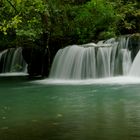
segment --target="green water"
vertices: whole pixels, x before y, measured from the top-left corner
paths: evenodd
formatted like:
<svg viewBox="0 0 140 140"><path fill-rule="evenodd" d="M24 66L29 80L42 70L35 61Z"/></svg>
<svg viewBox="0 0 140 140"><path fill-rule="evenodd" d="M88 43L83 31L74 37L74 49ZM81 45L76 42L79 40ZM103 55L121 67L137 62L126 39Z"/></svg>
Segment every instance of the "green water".
<svg viewBox="0 0 140 140"><path fill-rule="evenodd" d="M30 83L26 77L0 77L0 140L140 140L140 84L126 85L98 85L94 84L88 85L44 85L40 84Z"/></svg>

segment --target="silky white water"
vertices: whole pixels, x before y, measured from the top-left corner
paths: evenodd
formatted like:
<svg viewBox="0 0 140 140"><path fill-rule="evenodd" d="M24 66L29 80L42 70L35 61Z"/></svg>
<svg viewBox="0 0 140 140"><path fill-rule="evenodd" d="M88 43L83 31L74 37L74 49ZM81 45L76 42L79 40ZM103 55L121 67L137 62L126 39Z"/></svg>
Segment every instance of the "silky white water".
<svg viewBox="0 0 140 140"><path fill-rule="evenodd" d="M133 76L140 77L140 51L139 51L136 56L133 63L129 73L129 75Z"/></svg>
<svg viewBox="0 0 140 140"><path fill-rule="evenodd" d="M81 45L75 45L69 46L63 49L60 49L56 55L54 59L49 77L51 79L67 79L76 80L106 78L106 77L123 76L127 76L129 73L131 67L132 61L131 56L131 52L128 48L128 44L129 38L122 38L118 41L115 41L115 39L109 39L109 40L105 42L101 41L96 44L92 43Z"/></svg>
<svg viewBox="0 0 140 140"><path fill-rule="evenodd" d="M6 50L5 50L0 53L0 60L1 66L0 64L1 70L1 72L4 73L14 73L18 72L27 73L27 65L22 56L22 48L11 48Z"/></svg>

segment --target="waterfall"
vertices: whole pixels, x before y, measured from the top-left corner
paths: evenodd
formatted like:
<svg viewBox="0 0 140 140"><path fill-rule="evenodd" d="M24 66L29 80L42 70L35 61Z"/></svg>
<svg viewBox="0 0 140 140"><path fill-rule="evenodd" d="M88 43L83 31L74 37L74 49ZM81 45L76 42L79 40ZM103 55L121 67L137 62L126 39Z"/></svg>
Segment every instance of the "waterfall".
<svg viewBox="0 0 140 140"><path fill-rule="evenodd" d="M92 79L99 78L116 76L121 75L128 75L129 71L131 67L132 60L131 59L131 52L128 48L129 37L122 37L124 38L120 38L117 40L113 38L106 41L101 41L96 44L92 43L81 45L76 45L68 46L63 49L60 49L57 53L54 59L49 77L49 78L54 79Z"/></svg>
<svg viewBox="0 0 140 140"><path fill-rule="evenodd" d="M130 76L136 76L140 77L140 65L139 67L140 63L140 49L136 56L133 63L129 73Z"/></svg>
<svg viewBox="0 0 140 140"><path fill-rule="evenodd" d="M6 50L5 50L0 53L0 67L1 73L18 72L25 72L26 74L27 70L27 65L24 60L22 56L22 48L11 48Z"/></svg>

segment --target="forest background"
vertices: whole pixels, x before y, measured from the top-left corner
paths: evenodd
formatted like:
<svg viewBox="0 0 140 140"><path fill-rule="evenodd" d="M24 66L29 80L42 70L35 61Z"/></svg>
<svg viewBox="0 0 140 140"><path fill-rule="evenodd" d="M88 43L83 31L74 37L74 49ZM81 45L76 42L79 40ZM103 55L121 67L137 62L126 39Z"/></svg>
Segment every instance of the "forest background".
<svg viewBox="0 0 140 140"><path fill-rule="evenodd" d="M41 52L44 52L44 50L47 50L47 63L50 65L53 58L56 52L61 48L71 44L81 44L85 43L94 42L122 35L130 34L139 33L140 29L140 0L116 0L115 2L112 0L1 0L0 3L0 51L12 47L35 48ZM27 62L30 59L26 58ZM25 51L28 53L31 51Z"/></svg>

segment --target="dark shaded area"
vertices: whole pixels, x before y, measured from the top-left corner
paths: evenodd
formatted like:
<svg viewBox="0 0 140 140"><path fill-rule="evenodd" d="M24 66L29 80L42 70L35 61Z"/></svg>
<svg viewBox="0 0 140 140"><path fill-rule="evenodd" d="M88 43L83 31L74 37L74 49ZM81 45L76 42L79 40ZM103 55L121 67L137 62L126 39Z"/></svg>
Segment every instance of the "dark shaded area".
<svg viewBox="0 0 140 140"><path fill-rule="evenodd" d="M63 121L59 122L51 121L53 120L47 121L40 121L32 120L31 122L27 122L27 124L23 125L16 125L12 127L2 127L0 132L1 140L67 140L77 140L78 136L78 134L72 135L70 135L71 131L73 131L77 129L76 126L69 127L69 126L63 124Z"/></svg>
<svg viewBox="0 0 140 140"><path fill-rule="evenodd" d="M0 51L4 50L4 49L8 48L17 47L15 46L16 44L16 36L15 32L11 30L8 35L4 35L4 34L0 32Z"/></svg>
<svg viewBox="0 0 140 140"><path fill-rule="evenodd" d="M38 47L36 44L32 43L30 45L27 43L26 45L26 42L23 46L23 50L22 52L24 60L25 60L28 65L28 72L31 77L33 76L37 76L48 75L48 73L47 69L49 69L48 66L49 65L47 61L48 60L47 57L48 57L47 54L48 56L46 49L44 48ZM46 63L45 61L46 59ZM47 70L44 70L45 69Z"/></svg>
<svg viewBox="0 0 140 140"><path fill-rule="evenodd" d="M49 48L47 48L46 40L47 36L46 38L42 37L42 38L34 42L30 41L28 41L22 42L23 52L23 57L27 63L28 65L28 72L30 76L31 77L38 76L42 77L46 77L48 76L50 71L51 65L55 56L55 55L59 49L67 46L75 42L76 45L76 38L73 38L73 39L69 37L63 38L56 38L52 39L52 37L49 41ZM45 39L45 43L44 41Z"/></svg>
<svg viewBox="0 0 140 140"><path fill-rule="evenodd" d="M132 60L134 60L134 59L136 55L140 49L140 34L134 34L130 37L129 44L128 46L131 51Z"/></svg>

